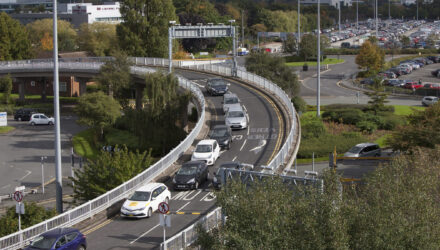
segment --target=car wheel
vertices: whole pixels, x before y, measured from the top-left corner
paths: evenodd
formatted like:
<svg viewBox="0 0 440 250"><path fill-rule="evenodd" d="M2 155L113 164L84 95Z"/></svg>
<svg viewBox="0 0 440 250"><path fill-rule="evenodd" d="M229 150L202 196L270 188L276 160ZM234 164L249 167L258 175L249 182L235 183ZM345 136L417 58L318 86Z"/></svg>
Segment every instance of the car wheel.
<svg viewBox="0 0 440 250"><path fill-rule="evenodd" d="M49 125L53 125L53 122L49 121L48 124Z"/></svg>
<svg viewBox="0 0 440 250"><path fill-rule="evenodd" d="M152 209L151 206L148 210L147 218L148 217L149 219L152 215Z"/></svg>
<svg viewBox="0 0 440 250"><path fill-rule="evenodd" d="M231 146L229 145L233 142L231 141L229 141L226 147L228 150L229 150Z"/></svg>
<svg viewBox="0 0 440 250"><path fill-rule="evenodd" d="M18 121L22 121L22 118L20 117L18 117Z"/></svg>
<svg viewBox="0 0 440 250"><path fill-rule="evenodd" d="M35 122L31 122L31 125L34 126L36 125Z"/></svg>
<svg viewBox="0 0 440 250"><path fill-rule="evenodd" d="M78 247L78 250L85 250L86 248L82 245Z"/></svg>
<svg viewBox="0 0 440 250"><path fill-rule="evenodd" d="M195 190L197 190L199 186L199 183L200 182L196 181L194 186L195 188Z"/></svg>

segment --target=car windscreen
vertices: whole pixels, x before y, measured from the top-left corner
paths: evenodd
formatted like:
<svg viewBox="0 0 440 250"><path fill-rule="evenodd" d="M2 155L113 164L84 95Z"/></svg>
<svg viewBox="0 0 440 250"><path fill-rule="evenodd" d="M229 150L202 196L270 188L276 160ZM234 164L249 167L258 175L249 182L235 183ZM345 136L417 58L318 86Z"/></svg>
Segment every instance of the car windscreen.
<svg viewBox="0 0 440 250"><path fill-rule="evenodd" d="M196 166L183 166L182 169L181 167L177 173L177 175L195 175L197 171L198 167Z"/></svg>
<svg viewBox="0 0 440 250"><path fill-rule="evenodd" d="M226 98L224 103L227 104L235 104L239 102L237 97L229 97L231 98Z"/></svg>
<svg viewBox="0 0 440 250"><path fill-rule="evenodd" d="M211 131L210 134L211 137L222 137L226 136L228 131L226 130L228 129L215 129Z"/></svg>
<svg viewBox="0 0 440 250"><path fill-rule="evenodd" d="M53 244L54 244L57 238L53 237L49 237L39 236L29 245L33 247L33 248L44 249L51 249Z"/></svg>
<svg viewBox="0 0 440 250"><path fill-rule="evenodd" d="M210 82L211 86L223 86L226 84L221 80L211 80Z"/></svg>
<svg viewBox="0 0 440 250"><path fill-rule="evenodd" d="M359 147L355 146L351 148L348 152L353 153L359 153L363 148L364 147Z"/></svg>
<svg viewBox="0 0 440 250"><path fill-rule="evenodd" d="M129 200L134 201L149 201L150 197L150 192L140 191L136 191L129 199Z"/></svg>
<svg viewBox="0 0 440 250"><path fill-rule="evenodd" d="M201 153L212 152L212 145L197 145L196 150L195 148L195 152Z"/></svg>
<svg viewBox="0 0 440 250"><path fill-rule="evenodd" d="M228 117L244 117L244 113L240 111L230 111L232 112L228 112Z"/></svg>

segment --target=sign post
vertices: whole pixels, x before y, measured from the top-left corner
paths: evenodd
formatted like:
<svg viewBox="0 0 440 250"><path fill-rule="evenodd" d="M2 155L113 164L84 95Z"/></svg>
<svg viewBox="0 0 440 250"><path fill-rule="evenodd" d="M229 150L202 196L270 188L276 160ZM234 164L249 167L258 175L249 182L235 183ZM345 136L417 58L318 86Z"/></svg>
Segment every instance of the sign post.
<svg viewBox="0 0 440 250"><path fill-rule="evenodd" d="M25 212L24 208L24 204L22 203L21 202L23 198L22 187L17 187L15 193L14 191L13 197L16 202L18 202L16 205L16 212L18 215L18 231L21 232L21 214L24 214ZM20 242L22 242L22 236L20 233Z"/></svg>
<svg viewBox="0 0 440 250"><path fill-rule="evenodd" d="M0 112L0 126L7 126L7 112Z"/></svg>
<svg viewBox="0 0 440 250"><path fill-rule="evenodd" d="M167 248L166 243L166 227L171 227L171 220L170 216L165 215L169 212L169 205L165 202L161 202L158 207L159 212L161 213L160 220L160 225L163 226L163 238L164 250L168 249Z"/></svg>

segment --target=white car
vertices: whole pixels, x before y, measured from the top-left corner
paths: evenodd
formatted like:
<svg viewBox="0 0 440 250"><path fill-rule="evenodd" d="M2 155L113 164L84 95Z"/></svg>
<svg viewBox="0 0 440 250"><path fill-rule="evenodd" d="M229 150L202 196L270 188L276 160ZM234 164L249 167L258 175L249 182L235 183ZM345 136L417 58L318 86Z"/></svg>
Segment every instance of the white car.
<svg viewBox="0 0 440 250"><path fill-rule="evenodd" d="M52 117L48 117L44 114L40 113L35 113L34 115L33 113L29 121L29 124L35 126L33 125L38 125L42 124L47 125L53 125L54 123L54 118Z"/></svg>
<svg viewBox="0 0 440 250"><path fill-rule="evenodd" d="M434 96L426 96L424 97L423 97L422 101L422 105L425 106L429 106L434 104L437 103L439 98L438 98Z"/></svg>
<svg viewBox="0 0 440 250"><path fill-rule="evenodd" d="M240 100L236 94L232 93L225 93L223 97L223 103L222 101L223 107L223 112L226 113L231 106L240 106Z"/></svg>
<svg viewBox="0 0 440 250"><path fill-rule="evenodd" d="M126 200L122 206L120 211L122 217L133 217L138 218L151 217L153 212L157 210L160 203L164 202L168 203L171 198L171 194L167 187L162 183L150 183L136 190L131 197Z"/></svg>
<svg viewBox="0 0 440 250"><path fill-rule="evenodd" d="M220 147L216 140L211 139L207 139L199 142L196 146L193 152L191 159L191 161L202 161L206 162L207 165L213 165L220 155Z"/></svg>
<svg viewBox="0 0 440 250"><path fill-rule="evenodd" d="M248 120L246 112L245 112L241 106L234 106L229 108L225 116L225 125L230 127L232 129L246 129L248 125Z"/></svg>

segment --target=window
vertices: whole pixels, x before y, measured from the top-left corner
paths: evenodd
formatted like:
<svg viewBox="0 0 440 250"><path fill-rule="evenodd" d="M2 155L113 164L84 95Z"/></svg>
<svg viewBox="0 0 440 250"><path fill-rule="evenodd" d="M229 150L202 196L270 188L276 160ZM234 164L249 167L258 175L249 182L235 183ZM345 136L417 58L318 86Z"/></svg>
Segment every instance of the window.
<svg viewBox="0 0 440 250"><path fill-rule="evenodd" d="M56 248L58 248L62 246L67 243L65 236L64 235L57 241L56 246Z"/></svg>
<svg viewBox="0 0 440 250"><path fill-rule="evenodd" d="M65 82L59 82L59 92L66 92L67 90L67 83Z"/></svg>
<svg viewBox="0 0 440 250"><path fill-rule="evenodd" d="M71 242L72 241L77 237L78 233L74 232L73 233L67 234L66 237L67 242Z"/></svg>

